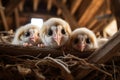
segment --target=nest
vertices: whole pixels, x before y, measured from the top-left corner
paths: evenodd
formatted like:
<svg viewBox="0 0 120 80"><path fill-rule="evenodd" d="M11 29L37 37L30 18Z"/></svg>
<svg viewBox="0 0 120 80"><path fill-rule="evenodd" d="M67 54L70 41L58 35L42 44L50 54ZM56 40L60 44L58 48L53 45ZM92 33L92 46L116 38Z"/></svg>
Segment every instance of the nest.
<svg viewBox="0 0 120 80"><path fill-rule="evenodd" d="M81 71L82 70L91 70L91 72L81 80L119 80L120 78L120 65L119 60L120 62L120 57L118 56L113 57L113 58L106 63L104 64L94 64L89 62L88 59L88 57L95 51L83 52L81 53L70 49L66 51L61 49L61 50L52 49L44 48L30 47L16 46L8 44L11 42L11 41L14 35L14 34L7 32L1 32L2 36L0 38L1 43L0 44L0 80L79 80L79 74ZM14 50L15 48L16 50L16 51ZM8 35L3 35L6 34Z"/></svg>

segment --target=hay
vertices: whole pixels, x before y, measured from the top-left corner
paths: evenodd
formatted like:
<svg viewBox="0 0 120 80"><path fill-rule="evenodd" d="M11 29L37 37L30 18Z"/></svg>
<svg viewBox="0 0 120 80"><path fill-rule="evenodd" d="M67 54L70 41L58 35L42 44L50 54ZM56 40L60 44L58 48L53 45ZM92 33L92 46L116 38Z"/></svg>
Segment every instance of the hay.
<svg viewBox="0 0 120 80"><path fill-rule="evenodd" d="M95 51L80 52L70 49L58 49L44 48L34 47L36 46L29 47L25 47L17 45L11 45L10 42L11 42L13 37L10 37L14 35L5 31L5 35L7 33L5 36L3 32L1 32L2 36L0 38L1 43L0 44L0 80L75 80L78 75L81 71L79 70L93 70L87 76L82 79L83 80L119 80L120 76L120 65L119 60L120 62L120 56L114 57L106 63L104 64L97 64L89 63L88 59L87 58Z"/></svg>

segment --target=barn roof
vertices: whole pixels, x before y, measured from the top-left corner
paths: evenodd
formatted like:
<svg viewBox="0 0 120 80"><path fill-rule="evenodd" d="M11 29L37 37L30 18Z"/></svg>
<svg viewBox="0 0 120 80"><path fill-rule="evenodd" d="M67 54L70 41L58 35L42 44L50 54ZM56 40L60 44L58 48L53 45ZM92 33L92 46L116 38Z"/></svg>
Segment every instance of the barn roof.
<svg viewBox="0 0 120 80"><path fill-rule="evenodd" d="M29 22L30 22L30 19L34 17L35 18L42 18L45 20L51 17L60 17L64 19L70 23L72 29L78 28L79 27L83 27L83 26L87 27L95 32L101 32L114 18L111 12L110 4L110 0L75 0L0 0L1 4L0 5L1 11L0 26L3 26L0 30L4 30L15 29L20 26Z"/></svg>

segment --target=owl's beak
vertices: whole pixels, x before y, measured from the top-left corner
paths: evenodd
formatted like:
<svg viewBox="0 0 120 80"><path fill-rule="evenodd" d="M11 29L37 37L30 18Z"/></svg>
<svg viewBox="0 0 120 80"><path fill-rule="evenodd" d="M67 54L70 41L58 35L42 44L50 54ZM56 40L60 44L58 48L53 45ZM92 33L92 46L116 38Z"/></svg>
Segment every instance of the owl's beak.
<svg viewBox="0 0 120 80"><path fill-rule="evenodd" d="M85 47L86 43L85 45L84 41L80 42L79 43L77 46L79 50L79 51L83 52L85 49Z"/></svg>
<svg viewBox="0 0 120 80"><path fill-rule="evenodd" d="M58 33L56 34L55 35L53 38L56 42L59 47L61 43L61 41L62 35Z"/></svg>
<svg viewBox="0 0 120 80"><path fill-rule="evenodd" d="M31 41L35 42L39 39L38 38L37 34L35 34L31 36L30 39Z"/></svg>

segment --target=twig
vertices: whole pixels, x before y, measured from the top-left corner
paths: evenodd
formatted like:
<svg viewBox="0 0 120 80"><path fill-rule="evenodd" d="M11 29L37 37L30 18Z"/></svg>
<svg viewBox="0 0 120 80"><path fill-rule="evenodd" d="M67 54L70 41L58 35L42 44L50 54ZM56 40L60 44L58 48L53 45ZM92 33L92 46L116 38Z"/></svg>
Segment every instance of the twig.
<svg viewBox="0 0 120 80"><path fill-rule="evenodd" d="M112 77L112 74L109 73L97 67L93 64L89 64L90 67L95 69L111 77Z"/></svg>
<svg viewBox="0 0 120 80"><path fill-rule="evenodd" d="M47 64L51 65L51 66L59 68L61 71L62 76L66 79L64 80L73 80L73 79L72 75L70 71L66 66L65 64L64 66L65 63L59 60L59 61L50 57L45 57L44 60L42 60L38 61L35 65L38 69L40 67L37 65L42 65ZM63 63L64 63L64 64L63 65Z"/></svg>
<svg viewBox="0 0 120 80"><path fill-rule="evenodd" d="M56 60L50 57L45 57L45 59L50 60L50 63L57 67L58 67L62 70L62 74L65 78L65 80L73 80L73 78L69 69L62 64Z"/></svg>
<svg viewBox="0 0 120 80"><path fill-rule="evenodd" d="M20 58L31 59L37 59L38 61L39 58L29 55L20 55L15 57Z"/></svg>
<svg viewBox="0 0 120 80"><path fill-rule="evenodd" d="M75 56L71 55L68 55L75 59L79 60L82 65L90 67L99 71L111 77L112 77L112 74L109 73L97 67L93 64L88 63L85 59L81 59Z"/></svg>

